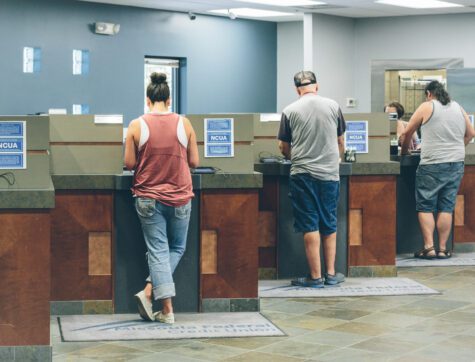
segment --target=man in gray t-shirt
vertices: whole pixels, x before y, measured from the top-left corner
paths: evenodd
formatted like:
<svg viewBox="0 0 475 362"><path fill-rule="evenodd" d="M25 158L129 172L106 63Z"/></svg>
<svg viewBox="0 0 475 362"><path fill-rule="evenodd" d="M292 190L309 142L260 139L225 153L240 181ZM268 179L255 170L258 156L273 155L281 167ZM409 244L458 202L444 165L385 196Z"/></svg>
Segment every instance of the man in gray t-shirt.
<svg viewBox="0 0 475 362"><path fill-rule="evenodd" d="M301 71L294 76L294 83L300 98L283 110L278 138L280 150L284 156L292 161L290 180L289 185L295 221L294 225L295 231L303 233L307 258L309 264L310 272L309 276L297 278L292 281L292 285L320 288L325 284L334 285L344 281L344 276L335 270L337 211L339 192L339 159L343 151L343 135L345 131L345 122L340 107L335 101L317 95L318 87L314 73L309 71ZM325 277L322 279L320 260L320 234L323 241L326 269Z"/></svg>

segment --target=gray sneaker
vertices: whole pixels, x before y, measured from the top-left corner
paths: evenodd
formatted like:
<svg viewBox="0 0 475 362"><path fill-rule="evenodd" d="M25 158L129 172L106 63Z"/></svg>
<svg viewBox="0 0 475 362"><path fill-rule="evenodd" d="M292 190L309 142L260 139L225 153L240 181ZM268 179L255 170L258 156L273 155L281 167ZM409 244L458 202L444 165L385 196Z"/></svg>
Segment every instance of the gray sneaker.
<svg viewBox="0 0 475 362"><path fill-rule="evenodd" d="M154 314L155 320L156 321L162 323L170 324L174 324L175 320L174 315L174 313L163 314L162 311L160 311Z"/></svg>
<svg viewBox="0 0 475 362"><path fill-rule="evenodd" d="M330 275L332 274L325 273L325 282L323 282L327 285L336 285L341 283L345 281L345 277L342 273L338 273L338 272L334 275Z"/></svg>
<svg viewBox="0 0 475 362"><path fill-rule="evenodd" d="M152 303L146 298L145 293L143 290L134 295L135 296L140 316L145 320L148 321L153 321L155 320L152 308Z"/></svg>
<svg viewBox="0 0 475 362"><path fill-rule="evenodd" d="M309 276L305 277L302 277L294 279L291 281L291 285L296 286L314 288L323 288L324 286L324 280L321 278L313 279Z"/></svg>

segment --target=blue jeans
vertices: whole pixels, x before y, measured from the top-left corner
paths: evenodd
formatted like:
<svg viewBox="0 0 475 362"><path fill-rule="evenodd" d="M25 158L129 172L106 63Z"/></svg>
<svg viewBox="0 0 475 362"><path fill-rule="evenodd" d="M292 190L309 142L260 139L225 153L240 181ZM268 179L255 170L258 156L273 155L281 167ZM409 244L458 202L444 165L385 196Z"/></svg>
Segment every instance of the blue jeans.
<svg viewBox="0 0 475 362"><path fill-rule="evenodd" d="M144 236L148 251L148 262L154 297L156 300L170 298L176 295L175 286L172 275L185 251L186 246L187 234L191 211L191 200L185 205L177 207L167 206L153 199L141 197L137 197L135 203L136 210L141 223Z"/></svg>

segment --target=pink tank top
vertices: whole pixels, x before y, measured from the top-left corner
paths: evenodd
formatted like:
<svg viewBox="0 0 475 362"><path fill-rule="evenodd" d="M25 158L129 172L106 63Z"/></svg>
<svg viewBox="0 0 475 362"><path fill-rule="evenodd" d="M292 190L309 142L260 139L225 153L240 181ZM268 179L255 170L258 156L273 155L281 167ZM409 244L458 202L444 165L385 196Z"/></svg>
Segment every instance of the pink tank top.
<svg viewBox="0 0 475 362"><path fill-rule="evenodd" d="M138 197L147 197L157 200L166 205L175 207L187 204L194 195L192 189L192 181L187 159L187 149L180 143L177 133L177 129L180 116L174 113L166 114L147 114L142 117L147 125L149 130L149 136L147 140L138 151L137 163L136 165L132 190L133 194Z"/></svg>

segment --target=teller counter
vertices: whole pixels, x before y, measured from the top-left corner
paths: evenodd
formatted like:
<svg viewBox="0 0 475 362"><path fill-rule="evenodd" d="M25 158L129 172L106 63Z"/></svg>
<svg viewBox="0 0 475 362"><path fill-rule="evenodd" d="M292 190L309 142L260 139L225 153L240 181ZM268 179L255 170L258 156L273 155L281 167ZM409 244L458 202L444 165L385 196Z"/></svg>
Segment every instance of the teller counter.
<svg viewBox="0 0 475 362"><path fill-rule="evenodd" d="M18 361L31 359L47 361L52 359L52 349L50 343L50 316L49 312L50 290L50 237L51 211L55 205L53 185L50 174L50 162L48 137L49 129L49 118L45 116L0 116L0 132L2 147L0 154L1 163L0 178L0 275L1 282L0 295L0 355L8 360L14 356ZM10 153L15 149L17 154ZM10 146L8 153L4 153Z"/></svg>
<svg viewBox="0 0 475 362"><path fill-rule="evenodd" d="M401 171L397 181L397 253L402 254L413 253L419 250L423 247L423 238L420 229L416 210L415 197L415 179L416 171L420 161L420 154L412 154L414 155L393 156L392 159L399 162ZM467 146L467 152L465 160L465 171L460 188L457 195L456 207L454 211L453 226L447 245L448 248L463 251L472 251L475 240L475 226L467 220L475 218L475 156L472 152L472 145ZM437 248L438 242L437 233L435 233L434 241Z"/></svg>

